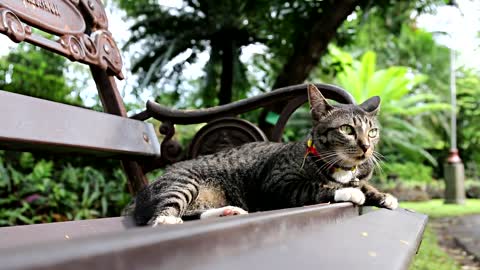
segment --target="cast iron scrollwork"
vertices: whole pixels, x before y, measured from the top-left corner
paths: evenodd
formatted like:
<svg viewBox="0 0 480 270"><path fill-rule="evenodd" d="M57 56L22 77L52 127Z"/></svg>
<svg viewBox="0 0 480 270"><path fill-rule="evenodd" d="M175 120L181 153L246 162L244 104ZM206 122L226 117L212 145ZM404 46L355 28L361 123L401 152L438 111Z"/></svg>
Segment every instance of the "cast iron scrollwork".
<svg viewBox="0 0 480 270"><path fill-rule="evenodd" d="M103 5L100 0L81 0L85 10L87 11L93 23L92 29L95 30L103 29L107 29L108 27L108 22L105 10Z"/></svg>
<svg viewBox="0 0 480 270"><path fill-rule="evenodd" d="M110 32L105 30L101 30L94 32L91 36L94 41L95 46L98 54L96 59L95 59L102 68L111 70L114 74L123 79L123 76L121 71L122 67L122 59L118 48Z"/></svg>
<svg viewBox="0 0 480 270"><path fill-rule="evenodd" d="M280 141L283 130L291 114L299 107L307 101L307 84L302 84L278 89L265 94L224 105L201 110L176 110L151 101L147 101L147 109L130 118L144 121L152 117L162 122L161 133L166 135L161 145L162 149L161 156L157 163L157 167L164 166L166 160L171 161L183 159L187 155L182 155L179 144L172 139L175 131L174 124L187 124L208 123L194 136L188 153L188 157L195 157L199 155L212 153L222 148L237 145L248 142L269 140L274 141ZM266 138L263 132L251 123L234 117L240 114L281 101L289 101L278 117L272 137ZM326 98L342 103L355 103L352 96L342 88L326 84L315 84ZM176 158L171 158L173 153Z"/></svg>
<svg viewBox="0 0 480 270"><path fill-rule="evenodd" d="M67 57L71 60L97 66L120 79L124 78L122 71L122 61L120 52L111 34L108 30L108 22L104 8L100 0L66 0L58 1L46 0L42 2L31 0L20 1L16 0L0 0L0 33L4 33L15 42L21 42L26 41ZM50 39L31 31L34 27L59 37Z"/></svg>
<svg viewBox="0 0 480 270"><path fill-rule="evenodd" d="M83 38L83 43L85 47L86 58L87 57L93 59L97 57L98 55L97 45L95 43L93 39L89 36L85 34L82 38Z"/></svg>
<svg viewBox="0 0 480 270"><path fill-rule="evenodd" d="M241 119L230 117L222 118L210 122L199 130L194 137L189 148L189 158L194 158L201 155L211 154L224 149L241 145L249 142L266 141L268 140L264 133L256 126L248 121Z"/></svg>
<svg viewBox="0 0 480 270"><path fill-rule="evenodd" d="M1 18L0 31L5 32L7 36L9 36L13 41L18 42L22 42L27 36L31 34L31 28L23 24L20 19L16 15L16 14L11 11L7 9L0 9Z"/></svg>
<svg viewBox="0 0 480 270"><path fill-rule="evenodd" d="M86 30L86 23L82 13L78 6L78 1L64 0L0 0L0 8L4 8L9 10L14 13L22 22L49 33L59 36L67 34L76 35L84 33Z"/></svg>
<svg viewBox="0 0 480 270"><path fill-rule="evenodd" d="M71 35L63 36L60 40L60 44L66 48L68 49L69 54L69 58L75 61L78 61L84 59L86 55L83 43L83 40L82 40L75 36Z"/></svg>
<svg viewBox="0 0 480 270"><path fill-rule="evenodd" d="M122 59L118 48L112 37L110 32L103 30L95 31L91 36L84 34L79 36L71 35L65 35L60 38L59 42L65 50L65 55L73 61L78 61L90 63L96 63L101 68L105 70L110 70L115 75L121 79L123 79L123 75L121 71L122 65Z"/></svg>
<svg viewBox="0 0 480 270"><path fill-rule="evenodd" d="M146 110L132 117L135 119L144 120L151 117L160 121L169 121L176 124L188 124L205 123L226 116L234 116L256 109L264 107L282 101L290 101L296 98L303 98L305 103L307 99L307 84L302 84L281 88L264 94L223 105L205 109L191 110L176 110L149 100L146 105ZM326 84L315 84L317 87L327 99L331 99L341 103L354 103L353 97L345 90L337 86Z"/></svg>
<svg viewBox="0 0 480 270"><path fill-rule="evenodd" d="M175 133L175 129L174 124L168 121L164 121L161 125L159 129L160 133L165 136L161 144L161 158L167 161L167 164L174 163L180 161L183 157L183 151L181 145L177 141L172 139Z"/></svg>

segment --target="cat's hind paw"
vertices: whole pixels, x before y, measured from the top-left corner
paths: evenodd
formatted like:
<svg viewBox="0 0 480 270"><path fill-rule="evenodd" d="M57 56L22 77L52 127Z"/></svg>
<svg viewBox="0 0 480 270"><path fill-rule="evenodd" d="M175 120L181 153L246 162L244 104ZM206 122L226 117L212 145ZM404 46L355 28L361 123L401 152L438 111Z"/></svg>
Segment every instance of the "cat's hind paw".
<svg viewBox="0 0 480 270"><path fill-rule="evenodd" d="M392 195L387 193L386 195L385 193L385 199L379 204L384 207L393 210L397 208L398 206L398 201L396 197L392 196Z"/></svg>
<svg viewBox="0 0 480 270"><path fill-rule="evenodd" d="M204 212L200 215L200 219L203 219L215 217L221 217L228 216L241 215L248 214L248 212L241 208L233 206L225 206L225 207L209 209Z"/></svg>
<svg viewBox="0 0 480 270"><path fill-rule="evenodd" d="M345 201L349 201L354 203L358 205L363 205L365 202L365 197L364 193L360 190L356 188L350 188L352 187L348 188L345 188L339 189L335 191L334 199L336 202Z"/></svg>
<svg viewBox="0 0 480 270"><path fill-rule="evenodd" d="M181 218L174 216L164 216L160 215L153 219L147 223L153 227L156 227L160 225L171 224L179 224L183 223L183 220Z"/></svg>

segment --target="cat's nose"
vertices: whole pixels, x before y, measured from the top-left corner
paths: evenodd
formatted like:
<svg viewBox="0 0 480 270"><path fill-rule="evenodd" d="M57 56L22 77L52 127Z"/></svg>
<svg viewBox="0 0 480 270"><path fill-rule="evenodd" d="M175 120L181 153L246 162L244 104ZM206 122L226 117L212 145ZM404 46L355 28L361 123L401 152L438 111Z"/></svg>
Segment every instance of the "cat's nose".
<svg viewBox="0 0 480 270"><path fill-rule="evenodd" d="M370 145L368 144L360 144L360 148L362 149L364 153L366 153L370 147Z"/></svg>

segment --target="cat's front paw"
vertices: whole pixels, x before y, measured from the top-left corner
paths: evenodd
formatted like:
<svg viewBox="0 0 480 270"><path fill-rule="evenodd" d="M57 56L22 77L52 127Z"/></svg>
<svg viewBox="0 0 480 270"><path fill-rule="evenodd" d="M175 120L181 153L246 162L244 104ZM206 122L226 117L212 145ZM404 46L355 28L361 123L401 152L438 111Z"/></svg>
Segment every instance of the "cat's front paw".
<svg viewBox="0 0 480 270"><path fill-rule="evenodd" d="M221 217L239 215L244 215L249 213L243 209L239 207L231 206L225 206L225 207L209 209L200 215L200 219L203 219L215 217Z"/></svg>
<svg viewBox="0 0 480 270"><path fill-rule="evenodd" d="M181 218L174 216L165 216L161 215L151 219L151 220L147 223L153 227L156 227L160 225L171 224L179 224L183 223L183 220Z"/></svg>
<svg viewBox="0 0 480 270"><path fill-rule="evenodd" d="M345 201L350 201L358 205L363 205L365 202L365 196L362 191L356 188L349 187L351 188L345 188L339 189L335 191L334 199L336 202Z"/></svg>
<svg viewBox="0 0 480 270"><path fill-rule="evenodd" d="M385 199L380 203L382 207L383 207L394 210L395 209L398 207L398 202L397 198L392 195L387 193L386 195L385 193Z"/></svg>

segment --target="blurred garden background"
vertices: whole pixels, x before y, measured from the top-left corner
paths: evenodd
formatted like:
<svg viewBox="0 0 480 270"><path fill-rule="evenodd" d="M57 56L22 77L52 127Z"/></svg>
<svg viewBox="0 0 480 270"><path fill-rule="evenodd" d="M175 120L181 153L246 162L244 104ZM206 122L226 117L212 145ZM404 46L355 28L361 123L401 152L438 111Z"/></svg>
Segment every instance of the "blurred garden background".
<svg viewBox="0 0 480 270"><path fill-rule="evenodd" d="M375 94L381 97L381 143L377 149L384 157L372 181L381 189L395 195L409 207L431 214L434 218L449 217L464 214L480 213L480 179L480 101L480 0L424 0L414 1L392 0L324 1L280 0L233 0L225 1L203 0L136 0L104 0L110 20L110 29L122 50L127 79L119 84L130 115L141 110L148 99L177 108L201 108L222 104L263 93L279 87L306 82L321 82L339 85L347 90L360 102ZM126 180L118 161L98 160L94 158L57 156L41 153L0 151L0 226L117 216L131 198L126 189ZM98 110L101 106L87 68L26 44L16 45L1 37L0 42L0 89ZM465 166L467 205L445 211L441 202L445 189L443 166L450 149L450 83L452 50L457 60L453 70L456 80L458 149ZM284 135L284 141L292 141L304 138L310 126L308 107L302 107L292 116ZM428 253L425 260L448 260L436 241L437 228L429 227L426 240L429 251L437 248L439 253ZM185 147L201 125L177 127L176 137ZM455 260L432 268L416 261L414 269L457 269L462 264ZM243 116L253 122L266 125L260 110ZM152 180L161 172L151 174Z"/></svg>

